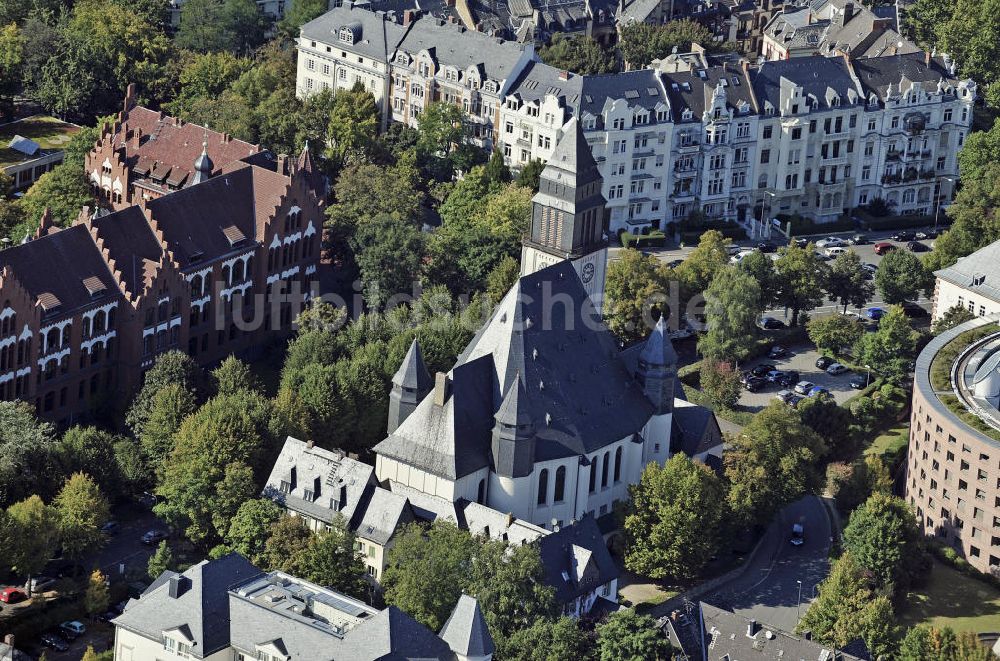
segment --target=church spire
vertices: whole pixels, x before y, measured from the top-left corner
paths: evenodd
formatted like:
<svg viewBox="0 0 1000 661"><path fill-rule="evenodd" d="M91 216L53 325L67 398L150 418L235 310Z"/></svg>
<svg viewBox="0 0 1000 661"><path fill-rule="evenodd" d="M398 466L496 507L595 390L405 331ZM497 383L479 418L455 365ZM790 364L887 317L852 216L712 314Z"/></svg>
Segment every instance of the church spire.
<svg viewBox="0 0 1000 661"><path fill-rule="evenodd" d="M532 418L528 410L528 397L521 377L518 373L508 387L500 406L494 416L495 422L492 435L492 450L494 469L498 475L506 477L524 477L532 472L535 454L535 430Z"/></svg>
<svg viewBox="0 0 1000 661"><path fill-rule="evenodd" d="M412 412L423 398L430 392L433 386L433 382L424 362L418 341L414 338L400 367L392 378L392 386L390 394L388 425L388 431L391 435Z"/></svg>
<svg viewBox="0 0 1000 661"><path fill-rule="evenodd" d="M201 154L196 160L194 164L194 173L191 182L193 184L200 183L209 179L214 171L214 164L208 154L208 145L207 130Z"/></svg>

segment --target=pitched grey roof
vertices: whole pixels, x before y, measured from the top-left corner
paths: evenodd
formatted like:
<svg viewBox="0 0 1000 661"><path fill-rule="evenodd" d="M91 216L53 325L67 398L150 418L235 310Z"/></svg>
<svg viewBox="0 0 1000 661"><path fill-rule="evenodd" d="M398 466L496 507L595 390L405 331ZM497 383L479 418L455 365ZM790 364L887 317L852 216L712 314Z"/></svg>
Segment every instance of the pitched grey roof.
<svg viewBox="0 0 1000 661"><path fill-rule="evenodd" d="M328 523L341 515L349 526L354 527L361 512L359 505L376 482L373 467L345 456L342 452L323 449L292 437L288 437L274 465L261 495L289 509ZM282 491L282 482L289 483L291 488L288 494ZM305 499L307 490L314 492L312 499Z"/></svg>
<svg viewBox="0 0 1000 661"><path fill-rule="evenodd" d="M1000 302L1000 241L997 241L965 257L959 259L955 264L935 272L935 277L963 288L977 295L982 296L994 301Z"/></svg>
<svg viewBox="0 0 1000 661"><path fill-rule="evenodd" d="M463 527L468 530L471 535L484 535L493 539L500 539L515 545L520 545L531 542L550 533L543 528L481 504L473 502L459 503L462 508Z"/></svg>
<svg viewBox="0 0 1000 661"><path fill-rule="evenodd" d="M928 66L923 53L908 54L855 60L853 64L854 70L867 98L873 92L877 95L880 101L884 101L887 89L891 83L898 93L901 81L922 82L925 90L933 91L940 80L946 84L957 85L959 81L949 73L942 61L937 58L932 58Z"/></svg>
<svg viewBox="0 0 1000 661"><path fill-rule="evenodd" d="M780 94L782 78L802 88L805 95L813 95L818 100L818 110L828 109L827 96L828 89L832 89L841 98L841 105L846 106L851 92L860 95L860 91L845 60L839 57L830 58L817 56L792 58L788 60L765 62L755 69L751 69L750 77L761 108L767 100L777 109L781 109L781 98Z"/></svg>
<svg viewBox="0 0 1000 661"><path fill-rule="evenodd" d="M389 487L393 493L406 497L415 516L428 521L443 520L449 520L462 528L462 515L459 509L460 504L449 499L427 494L415 488L390 480Z"/></svg>
<svg viewBox="0 0 1000 661"><path fill-rule="evenodd" d="M519 377L510 385L504 398L494 417L498 422L512 426L520 426L532 424L533 420L527 408L527 398L523 382Z"/></svg>
<svg viewBox="0 0 1000 661"><path fill-rule="evenodd" d="M463 593L440 632L440 638L444 640L455 653L464 657L484 657L495 653L495 646L484 617L476 599Z"/></svg>
<svg viewBox="0 0 1000 661"><path fill-rule="evenodd" d="M676 400L672 418L671 448L673 452L682 452L690 457L695 457L721 445L723 441L720 428L713 412L704 407Z"/></svg>
<svg viewBox="0 0 1000 661"><path fill-rule="evenodd" d="M675 122L683 121L683 110L691 109L693 121L701 122L703 113L712 106L713 95L719 85L724 85L726 96L726 107L736 112L742 103L751 113L756 111L753 98L746 75L739 65L725 63L686 71L662 73L662 80L667 93Z"/></svg>
<svg viewBox="0 0 1000 661"><path fill-rule="evenodd" d="M651 111L661 102L666 103L660 80L656 71L649 69L643 69L612 74L590 75L584 77L582 87L583 99L581 110L600 117L606 104L611 100L624 99L631 108L644 108Z"/></svg>
<svg viewBox="0 0 1000 661"><path fill-rule="evenodd" d="M414 515L406 497L379 487L375 487L365 507L360 521L357 526L356 533L359 538L373 541L383 546L386 545L399 528L414 519Z"/></svg>
<svg viewBox="0 0 1000 661"><path fill-rule="evenodd" d="M352 2L346 2L302 26L300 34L305 38L326 44L335 44L339 49L367 56L385 62L405 33L405 29L402 25L386 19L385 15L354 6ZM354 44L345 43L339 39L339 30L346 26L353 26L356 35Z"/></svg>
<svg viewBox="0 0 1000 661"><path fill-rule="evenodd" d="M547 94L563 98L566 105L571 115L576 114L576 109L580 106L583 83L588 78L569 71L567 79L562 78L563 71L542 62L530 62L512 85L509 94L518 96L524 101L542 101Z"/></svg>
<svg viewBox="0 0 1000 661"><path fill-rule="evenodd" d="M781 661L789 659L818 660L835 658L834 651L814 641L802 639L761 623L756 623L752 637L747 634L751 620L700 601L700 618L704 640L703 647L706 651L711 643L711 658L723 658L727 655L733 659L766 659ZM837 649L841 661L859 661L859 657Z"/></svg>
<svg viewBox="0 0 1000 661"><path fill-rule="evenodd" d="M677 364L678 356L672 345L669 335L669 331L666 322L666 315L662 314L643 345L639 357L641 361L649 365L667 366Z"/></svg>
<svg viewBox="0 0 1000 661"><path fill-rule="evenodd" d="M556 145L541 174L542 178L562 182L566 186L579 188L600 178L600 173L590 147L587 142L579 121L572 117L563 129L563 133Z"/></svg>
<svg viewBox="0 0 1000 661"><path fill-rule="evenodd" d="M261 574L260 570L239 554L232 553L213 561L202 561L181 574L184 588L176 598L169 595L169 581L163 582L152 591L148 591L138 600L131 602L126 611L112 622L116 625L159 642L163 631L186 626L193 640L192 655L198 658L204 658L229 645L230 633L230 612L227 591L230 586Z"/></svg>
<svg viewBox="0 0 1000 661"><path fill-rule="evenodd" d="M344 638L341 653L334 658L356 661L391 661L435 659L446 661L453 659L453 654L447 643L410 616L394 606L390 606L348 632Z"/></svg>
<svg viewBox="0 0 1000 661"><path fill-rule="evenodd" d="M545 582L554 588L557 601L564 604L617 578L620 572L609 552L595 518L588 514L578 521L539 539L537 543L545 574Z"/></svg>
<svg viewBox="0 0 1000 661"><path fill-rule="evenodd" d="M400 367L392 378L393 384L419 391L429 390L434 384L424 362L418 341L415 337Z"/></svg>

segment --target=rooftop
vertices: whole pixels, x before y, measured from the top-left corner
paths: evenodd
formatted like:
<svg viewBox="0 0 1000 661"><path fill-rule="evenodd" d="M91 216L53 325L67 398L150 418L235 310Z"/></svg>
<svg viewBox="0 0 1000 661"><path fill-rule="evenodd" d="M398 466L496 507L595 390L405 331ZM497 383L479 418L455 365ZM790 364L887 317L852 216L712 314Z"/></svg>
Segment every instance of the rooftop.
<svg viewBox="0 0 1000 661"><path fill-rule="evenodd" d="M61 121L52 117L37 115L6 124L0 126L0 167L6 167L36 158L45 154L41 153L29 155L10 146L16 137L25 138L37 144L43 153L64 149L74 135L81 130L79 126Z"/></svg>

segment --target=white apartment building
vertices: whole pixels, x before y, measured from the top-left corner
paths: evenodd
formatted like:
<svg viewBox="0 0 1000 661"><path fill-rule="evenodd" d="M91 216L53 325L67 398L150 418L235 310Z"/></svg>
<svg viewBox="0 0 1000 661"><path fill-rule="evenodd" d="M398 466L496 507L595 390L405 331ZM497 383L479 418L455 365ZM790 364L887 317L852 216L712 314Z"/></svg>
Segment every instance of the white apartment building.
<svg viewBox="0 0 1000 661"><path fill-rule="evenodd" d="M967 256L959 259L955 264L935 272L936 279L932 315L935 321L940 319L950 308L958 306L967 309L971 314L982 317L1000 313L1000 242L995 242Z"/></svg>

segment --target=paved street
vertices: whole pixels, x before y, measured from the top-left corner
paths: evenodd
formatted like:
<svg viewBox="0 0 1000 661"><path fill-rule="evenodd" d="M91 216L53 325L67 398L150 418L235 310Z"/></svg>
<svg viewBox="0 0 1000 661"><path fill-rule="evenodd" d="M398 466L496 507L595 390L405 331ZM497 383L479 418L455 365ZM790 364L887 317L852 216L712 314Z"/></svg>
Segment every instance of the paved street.
<svg viewBox="0 0 1000 661"><path fill-rule="evenodd" d="M115 508L113 515L120 524L120 530L117 535L109 537L107 544L96 553L81 563L87 570L97 566L106 575L112 578L118 577L120 565L124 564L127 569L133 567L145 568L155 548L141 543L141 536L147 531L154 528L166 530L166 526L150 511L137 505L128 504Z"/></svg>
<svg viewBox="0 0 1000 661"><path fill-rule="evenodd" d="M767 530L762 547L742 577L702 597L702 601L731 609L738 614L786 631L793 631L800 615L804 614L814 594L814 589L828 574L831 530L830 523L822 501L817 496L808 496L784 509ZM789 543L793 523L801 523L804 528L805 543L798 548ZM797 581L801 581L801 605L799 601L800 587Z"/></svg>

